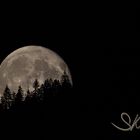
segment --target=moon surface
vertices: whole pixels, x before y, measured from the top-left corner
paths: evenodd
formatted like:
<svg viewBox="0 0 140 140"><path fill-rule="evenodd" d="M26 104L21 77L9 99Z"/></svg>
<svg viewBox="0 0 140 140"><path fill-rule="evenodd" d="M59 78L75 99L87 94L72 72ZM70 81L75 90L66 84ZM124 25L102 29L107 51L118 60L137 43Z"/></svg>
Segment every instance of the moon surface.
<svg viewBox="0 0 140 140"><path fill-rule="evenodd" d="M19 84L22 87L25 92L29 89L29 90L33 90L33 83L35 79L39 79L38 80L40 84L44 83L45 80L48 79L52 78L53 80L56 79L61 80L61 77L65 71L69 77L71 84L72 82L71 74L67 65L61 57L54 52L47 48L46 48L39 46L26 46L16 50L7 56L1 64L0 67L0 95L2 95L7 84L11 91L17 92Z"/></svg>

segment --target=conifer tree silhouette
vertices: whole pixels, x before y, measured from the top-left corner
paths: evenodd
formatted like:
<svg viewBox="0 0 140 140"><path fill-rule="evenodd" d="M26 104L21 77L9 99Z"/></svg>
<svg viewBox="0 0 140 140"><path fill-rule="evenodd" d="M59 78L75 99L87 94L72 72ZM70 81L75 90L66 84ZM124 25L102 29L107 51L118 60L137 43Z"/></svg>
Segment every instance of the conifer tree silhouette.
<svg viewBox="0 0 140 140"><path fill-rule="evenodd" d="M61 86L60 81L56 79L55 79L52 84L53 90L53 96L57 96L55 95L59 94Z"/></svg>
<svg viewBox="0 0 140 140"><path fill-rule="evenodd" d="M44 100L45 92L45 88L44 84L42 84L38 91L38 97L39 101L43 101Z"/></svg>
<svg viewBox="0 0 140 140"><path fill-rule="evenodd" d="M50 77L50 79L46 79L43 84L40 85L37 79L33 82L33 86L34 90L33 91L27 90L26 94L25 95L21 86L19 86L18 91L17 93L13 92L11 94L11 92L8 86L7 85L1 98L1 105L2 109L6 110L10 108L15 110L27 109L36 110L36 107L39 107L44 108L46 105L47 109L49 104L49 107L53 107L52 106L56 108L56 105L58 109L63 107L65 103L65 105L70 103L71 101L70 96L72 95L68 93L72 92L71 91L71 87L72 87L69 77L65 71L60 80L60 81L57 79L52 80ZM25 100L24 100L23 96L26 95Z"/></svg>
<svg viewBox="0 0 140 140"><path fill-rule="evenodd" d="M25 98L25 102L29 103L31 100L31 93L29 89L27 90L27 94Z"/></svg>
<svg viewBox="0 0 140 140"><path fill-rule="evenodd" d="M39 84L38 80L36 78L33 84L33 87L35 90L36 93L40 85Z"/></svg>
<svg viewBox="0 0 140 140"><path fill-rule="evenodd" d="M71 88L72 86L68 75L67 74L65 70L61 78L61 83L63 88Z"/></svg>
<svg viewBox="0 0 140 140"><path fill-rule="evenodd" d="M12 100L15 101L16 94L17 93L13 92L11 98L12 96Z"/></svg>
<svg viewBox="0 0 140 140"><path fill-rule="evenodd" d="M3 102L5 99L5 105L6 109L9 109L12 104L12 95L10 90L7 84L6 87L4 91L3 98Z"/></svg>
<svg viewBox="0 0 140 140"><path fill-rule="evenodd" d="M29 89L27 91L27 96L31 96L31 93Z"/></svg>
<svg viewBox="0 0 140 140"><path fill-rule="evenodd" d="M3 95L1 98L1 104L2 110L6 110L7 108L7 104L5 99Z"/></svg>
<svg viewBox="0 0 140 140"><path fill-rule="evenodd" d="M45 80L44 84L45 88L51 88L51 84L48 78L47 80Z"/></svg>
<svg viewBox="0 0 140 140"><path fill-rule="evenodd" d="M7 100L11 100L11 92L8 86L6 84L6 87L4 91L4 95L3 93L5 99Z"/></svg>
<svg viewBox="0 0 140 140"><path fill-rule="evenodd" d="M15 98L15 103L18 104L22 103L23 99L23 90L21 86L19 86L18 91Z"/></svg>

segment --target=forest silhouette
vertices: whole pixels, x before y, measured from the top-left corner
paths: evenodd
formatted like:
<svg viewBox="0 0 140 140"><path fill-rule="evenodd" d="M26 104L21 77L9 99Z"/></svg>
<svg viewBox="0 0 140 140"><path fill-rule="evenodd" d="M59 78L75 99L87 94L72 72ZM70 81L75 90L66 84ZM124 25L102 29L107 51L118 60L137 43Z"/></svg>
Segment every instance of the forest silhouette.
<svg viewBox="0 0 140 140"><path fill-rule="evenodd" d="M1 98L0 108L0 112L22 112L27 111L31 112L44 111L51 111L53 110L58 111L68 109L68 105L69 107L71 106L72 96L72 84L68 76L64 70L63 76L62 74L61 80L53 79L55 80L50 79L46 79L43 84L40 85L38 79L35 79L34 83L33 81L33 89L32 91L28 90L25 92L20 85L19 85L17 93L11 91L9 87L7 85Z"/></svg>

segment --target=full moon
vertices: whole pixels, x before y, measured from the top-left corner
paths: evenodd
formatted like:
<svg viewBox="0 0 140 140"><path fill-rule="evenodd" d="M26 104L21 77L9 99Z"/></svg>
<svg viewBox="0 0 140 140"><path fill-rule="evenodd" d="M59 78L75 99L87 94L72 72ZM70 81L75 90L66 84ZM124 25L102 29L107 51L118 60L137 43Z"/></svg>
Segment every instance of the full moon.
<svg viewBox="0 0 140 140"><path fill-rule="evenodd" d="M38 79L39 83L42 84L47 79L51 79L49 78L60 80L64 72L65 71L69 77L71 84L72 82L71 74L67 65L64 61L59 55L47 48L40 46L26 46L16 50L7 56L1 64L0 67L0 95L2 95L7 84L11 91L17 92L19 85L22 87L25 92L29 89L30 90L34 89L33 88L33 82L36 80L34 79Z"/></svg>

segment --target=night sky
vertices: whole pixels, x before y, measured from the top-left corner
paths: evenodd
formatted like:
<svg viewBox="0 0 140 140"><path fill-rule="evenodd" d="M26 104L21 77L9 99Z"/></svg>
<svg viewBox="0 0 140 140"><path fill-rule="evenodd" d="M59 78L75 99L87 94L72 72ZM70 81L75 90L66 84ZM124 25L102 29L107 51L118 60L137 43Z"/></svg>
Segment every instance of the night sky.
<svg viewBox="0 0 140 140"><path fill-rule="evenodd" d="M87 42L85 29L83 25L84 23L82 18L75 14L67 10L67 16L61 11L58 13L54 13L42 10L39 12L35 10L29 10L30 12L26 11L22 12L18 15L14 13L8 14L2 17L0 29L1 30L0 35L0 43L1 41L0 50L0 62L2 62L6 56L15 50L21 47L29 45L38 45L42 46L47 47L59 54L64 60L68 65L71 72L72 77L75 90L75 98L77 98L77 103L78 111L88 111L88 97L87 93L83 93L86 89L81 90L81 87L85 87L84 79L87 79L87 74L88 69L87 69L89 61L87 55L88 46L86 46Z"/></svg>
<svg viewBox="0 0 140 140"><path fill-rule="evenodd" d="M140 46L139 48L140 29L139 10L136 10L135 15L132 14L132 10L109 9L89 11L94 8L89 8L86 10L82 7L77 10L77 6L75 9L64 7L62 10L60 7L58 11L46 10L48 8L43 8L39 11L33 8L33 10L25 10L18 15L14 13L5 15L6 16L1 17L0 36L0 62L10 53L16 49L28 45L39 45L50 48L61 56L68 65L72 75L74 87L75 97L77 100L77 104L76 108L77 112L73 112L72 117L67 117L68 122L72 121L71 125L76 134L78 134L77 130L81 130L79 135L83 137L84 133L87 139L89 132L93 136L96 132L103 136L103 138L108 138L106 135L114 138L118 136L125 138L130 136L128 133L120 133L110 125L111 121L120 121L120 114L125 111L129 113L134 118L136 114L139 114L140 73L139 75L140 67ZM132 137L139 133L139 130L131 134ZM65 126L65 128L69 128L69 126Z"/></svg>
<svg viewBox="0 0 140 140"><path fill-rule="evenodd" d="M6 56L10 54L13 51L21 47L29 45L40 45L49 48L57 53L62 57L69 67L72 76L73 82L74 88L73 86L73 91L75 94L73 98L77 101L76 102L73 112L62 112L54 115L48 114L42 117L39 113L35 118L33 113L29 119L27 114L16 114L12 115L14 119L15 118L13 122L9 120L6 124L8 125L8 122L10 122L10 126L14 126L22 130L17 133L23 136L22 132L26 132L22 128L24 123L24 127L28 127L27 133L36 137L36 134L41 135L43 134L46 138L49 136L45 135L50 133L48 132L53 132L62 134L56 130L71 132L66 129L70 128L70 125L73 126L73 130L76 129L76 124L78 128L79 127L77 123L82 121L83 122L79 125L83 127L87 124L88 113L89 109L89 104L92 103L88 101L89 95L89 91L86 87L89 85L88 78L91 74L90 73L90 67L92 63L91 58L88 54L90 46L86 45L88 44L87 28L85 26L87 16L79 13L72 12L66 8L67 12L60 9L60 12L52 12L52 10L48 11L46 7L39 10L34 7L28 9L19 9L14 12L10 12L1 17L0 36L0 62L2 62ZM61 125L64 126L62 130L57 128ZM51 120L45 120L45 116L49 118ZM4 119L5 122L7 117L8 119L11 114ZM44 129L46 126L48 130ZM4 122L3 124L2 126L5 126ZM49 128L53 126L53 129ZM52 115L52 119L50 116ZM38 138L41 139L41 137Z"/></svg>

